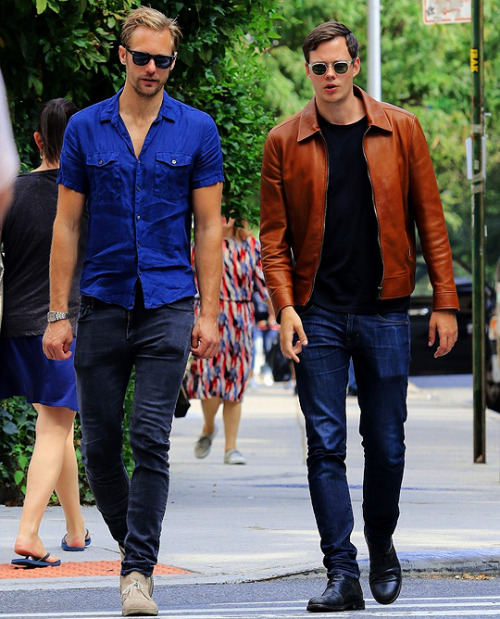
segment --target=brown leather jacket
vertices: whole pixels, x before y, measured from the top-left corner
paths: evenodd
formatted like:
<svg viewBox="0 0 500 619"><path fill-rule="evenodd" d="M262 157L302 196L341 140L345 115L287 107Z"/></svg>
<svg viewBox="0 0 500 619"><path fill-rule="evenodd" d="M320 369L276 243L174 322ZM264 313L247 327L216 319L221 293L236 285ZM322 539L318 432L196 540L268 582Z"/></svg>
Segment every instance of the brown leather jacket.
<svg viewBox="0 0 500 619"><path fill-rule="evenodd" d="M367 162L379 232L379 243L383 264L383 277L379 290L379 299L407 297L414 290L416 253L415 230L416 226L432 284L434 309L458 309L458 300L453 276L451 252L439 193L424 133L415 115L389 104L376 101L355 85L355 95L362 99L368 120L368 129L364 138L364 151ZM324 226L328 177L327 147L319 127L314 97L303 110L272 129L268 135L264 150L261 187L261 228L262 260L266 282L277 317L284 307L289 305L304 306L310 298L319 264L324 238Z"/></svg>

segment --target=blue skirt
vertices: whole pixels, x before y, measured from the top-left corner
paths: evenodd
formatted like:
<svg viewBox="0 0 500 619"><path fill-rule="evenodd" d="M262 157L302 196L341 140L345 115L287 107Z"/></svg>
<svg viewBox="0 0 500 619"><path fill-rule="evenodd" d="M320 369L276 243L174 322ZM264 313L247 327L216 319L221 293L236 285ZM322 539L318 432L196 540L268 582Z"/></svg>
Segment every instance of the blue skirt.
<svg viewBox="0 0 500 619"><path fill-rule="evenodd" d="M73 364L73 356L64 361L48 360L42 350L42 336L0 338L0 400L14 396L25 396L29 403L38 403L48 406L66 407L74 411L78 410L75 376ZM74 353L75 340L73 340L70 350Z"/></svg>

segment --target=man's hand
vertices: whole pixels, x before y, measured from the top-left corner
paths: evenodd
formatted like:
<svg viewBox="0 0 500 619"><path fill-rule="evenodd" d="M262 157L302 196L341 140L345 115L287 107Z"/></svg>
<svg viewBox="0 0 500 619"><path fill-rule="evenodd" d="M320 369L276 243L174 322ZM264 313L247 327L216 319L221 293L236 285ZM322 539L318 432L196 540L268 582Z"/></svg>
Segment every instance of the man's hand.
<svg viewBox="0 0 500 619"><path fill-rule="evenodd" d="M458 334L457 320L455 311L447 310L437 310L432 312L430 319L429 328L428 347L433 346L436 341L436 333L439 337L439 345L434 354L434 359L443 356L450 352L457 340Z"/></svg>
<svg viewBox="0 0 500 619"><path fill-rule="evenodd" d="M287 306L282 309L281 314L280 339L280 344L282 353L286 358L291 359L296 362L300 362L298 355L302 352L302 348L308 344L308 341L300 317L292 306ZM293 340L295 332L299 338L293 346Z"/></svg>
<svg viewBox="0 0 500 619"><path fill-rule="evenodd" d="M44 334L42 342L43 350L47 358L53 360L65 360L72 356L72 352L69 350L73 340L73 335L70 321L68 319L49 323Z"/></svg>
<svg viewBox="0 0 500 619"><path fill-rule="evenodd" d="M219 348L220 338L218 323L218 317L205 317L200 315L194 325L191 336L191 352L194 357L206 359L213 357L217 354Z"/></svg>

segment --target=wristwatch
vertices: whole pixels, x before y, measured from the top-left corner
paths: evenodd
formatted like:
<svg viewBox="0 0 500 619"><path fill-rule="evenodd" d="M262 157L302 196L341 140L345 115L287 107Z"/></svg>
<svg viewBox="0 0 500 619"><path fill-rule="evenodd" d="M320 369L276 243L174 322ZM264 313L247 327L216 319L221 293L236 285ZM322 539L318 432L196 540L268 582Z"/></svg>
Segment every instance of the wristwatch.
<svg viewBox="0 0 500 619"><path fill-rule="evenodd" d="M62 320L69 319L69 314L67 313L55 311L48 311L47 316L47 321L50 323Z"/></svg>

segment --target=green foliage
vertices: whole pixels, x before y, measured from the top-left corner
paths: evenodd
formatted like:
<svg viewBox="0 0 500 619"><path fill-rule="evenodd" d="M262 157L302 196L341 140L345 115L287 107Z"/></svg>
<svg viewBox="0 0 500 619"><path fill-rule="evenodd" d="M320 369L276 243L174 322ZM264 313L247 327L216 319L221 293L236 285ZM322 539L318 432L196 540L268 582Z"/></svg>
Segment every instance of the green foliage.
<svg viewBox="0 0 500 619"><path fill-rule="evenodd" d="M156 0L147 4L177 19L184 33L175 69L166 89L173 96L212 115L219 127L225 160L227 210L255 222L258 217L258 202L255 198L258 191L261 152L264 138L274 121L267 109L260 104L263 67L260 63L260 51L269 46L270 38L277 36L273 25L276 18L275 0L215 0L188 2ZM81 108L115 94L123 83L123 68L118 62L119 33L121 24L128 10L141 4L140 0L3 0L0 4L0 61L9 96L16 138L24 168L31 168L35 163L32 137L41 101L63 96L74 100Z"/></svg>
<svg viewBox="0 0 500 619"><path fill-rule="evenodd" d="M35 435L36 413L31 405L22 398L14 398L0 402L0 502L12 504L20 504L25 490L27 466L31 457Z"/></svg>

